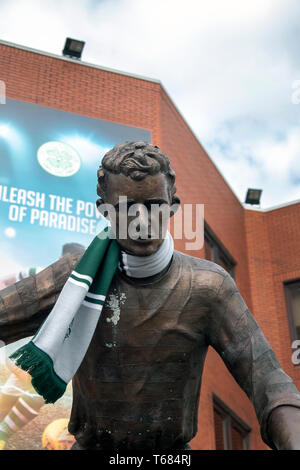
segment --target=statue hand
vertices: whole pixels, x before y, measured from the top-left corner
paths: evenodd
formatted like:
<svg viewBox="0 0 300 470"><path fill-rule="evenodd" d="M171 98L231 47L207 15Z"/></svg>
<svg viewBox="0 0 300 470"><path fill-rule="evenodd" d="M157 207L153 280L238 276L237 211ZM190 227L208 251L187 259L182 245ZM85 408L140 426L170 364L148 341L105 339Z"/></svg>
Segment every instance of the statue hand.
<svg viewBox="0 0 300 470"><path fill-rule="evenodd" d="M268 427L269 435L275 445L277 450L300 450L300 409L292 406L285 405L274 409L271 413Z"/></svg>

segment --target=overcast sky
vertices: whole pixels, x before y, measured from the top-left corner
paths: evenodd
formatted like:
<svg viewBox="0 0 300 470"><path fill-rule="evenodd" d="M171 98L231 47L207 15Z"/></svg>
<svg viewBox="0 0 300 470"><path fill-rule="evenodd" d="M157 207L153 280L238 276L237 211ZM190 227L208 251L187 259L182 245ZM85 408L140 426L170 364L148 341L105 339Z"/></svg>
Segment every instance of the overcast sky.
<svg viewBox="0 0 300 470"><path fill-rule="evenodd" d="M84 61L160 80L190 126L239 199L243 202L248 187L263 188L261 203L262 208L300 199L300 0L75 0L0 0L0 39L60 55L67 36L86 41L83 57Z"/></svg>

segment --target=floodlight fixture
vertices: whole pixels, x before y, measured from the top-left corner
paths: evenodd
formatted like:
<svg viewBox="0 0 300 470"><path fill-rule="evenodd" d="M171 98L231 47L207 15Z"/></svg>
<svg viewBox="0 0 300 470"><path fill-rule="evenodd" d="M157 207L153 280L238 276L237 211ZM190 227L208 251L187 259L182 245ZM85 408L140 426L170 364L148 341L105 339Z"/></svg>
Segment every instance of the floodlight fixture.
<svg viewBox="0 0 300 470"><path fill-rule="evenodd" d="M262 191L263 190L259 189L248 188L246 197L245 202L245 203L253 205L259 205Z"/></svg>
<svg viewBox="0 0 300 470"><path fill-rule="evenodd" d="M70 38L66 38L66 40L64 48L62 52L63 55L66 56L73 58L76 58L80 60L85 43L86 42Z"/></svg>

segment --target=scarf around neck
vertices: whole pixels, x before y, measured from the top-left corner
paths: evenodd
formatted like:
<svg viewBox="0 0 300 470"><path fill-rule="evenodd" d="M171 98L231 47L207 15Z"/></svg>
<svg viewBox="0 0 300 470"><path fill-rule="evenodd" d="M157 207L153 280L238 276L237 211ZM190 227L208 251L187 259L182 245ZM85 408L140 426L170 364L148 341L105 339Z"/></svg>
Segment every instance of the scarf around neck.
<svg viewBox="0 0 300 470"><path fill-rule="evenodd" d="M166 237L162 243L157 251L151 255L147 256L137 256L128 254L123 251L121 253L121 258L120 262L118 266L120 270L130 277L137 278L146 278L157 274L164 270L164 269L169 263L173 255L174 249L174 243L171 235L167 230Z"/></svg>
<svg viewBox="0 0 300 470"><path fill-rule="evenodd" d="M118 268L129 276L137 278L149 277L159 273L168 265L171 260L174 249L173 239L169 232L158 250L152 255L141 257L127 254L121 251L117 241L111 238L111 227L106 227L90 244L65 284L53 308L30 342L15 351L10 357L14 360L16 365L25 370L32 376L32 384L35 389L44 399L46 403L55 403L64 393L68 384L78 369L85 355L94 334L110 285L115 273Z"/></svg>

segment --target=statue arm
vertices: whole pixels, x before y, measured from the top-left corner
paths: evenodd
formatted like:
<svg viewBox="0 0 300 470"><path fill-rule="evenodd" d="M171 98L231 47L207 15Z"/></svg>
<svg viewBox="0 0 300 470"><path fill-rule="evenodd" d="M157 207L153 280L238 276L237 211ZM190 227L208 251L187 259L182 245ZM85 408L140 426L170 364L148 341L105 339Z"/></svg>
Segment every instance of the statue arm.
<svg viewBox="0 0 300 470"><path fill-rule="evenodd" d="M268 427L269 433L273 438L274 443L277 450L300 450L300 409L290 406L279 406L272 411L270 415Z"/></svg>
<svg viewBox="0 0 300 470"><path fill-rule="evenodd" d="M260 426L262 439L273 449L300 449L300 394L292 380L283 370L273 350L263 334L259 326L247 307L237 288L233 279L226 272L222 283L212 303L209 331L209 342L220 355L229 370L237 382L245 392L253 403ZM293 413L294 419L289 419Z"/></svg>
<svg viewBox="0 0 300 470"><path fill-rule="evenodd" d="M20 339L33 335L37 330L50 312L57 299L60 292L74 267L80 259L80 255L66 255L36 275L24 279L0 291L0 340L7 344L11 343Z"/></svg>

